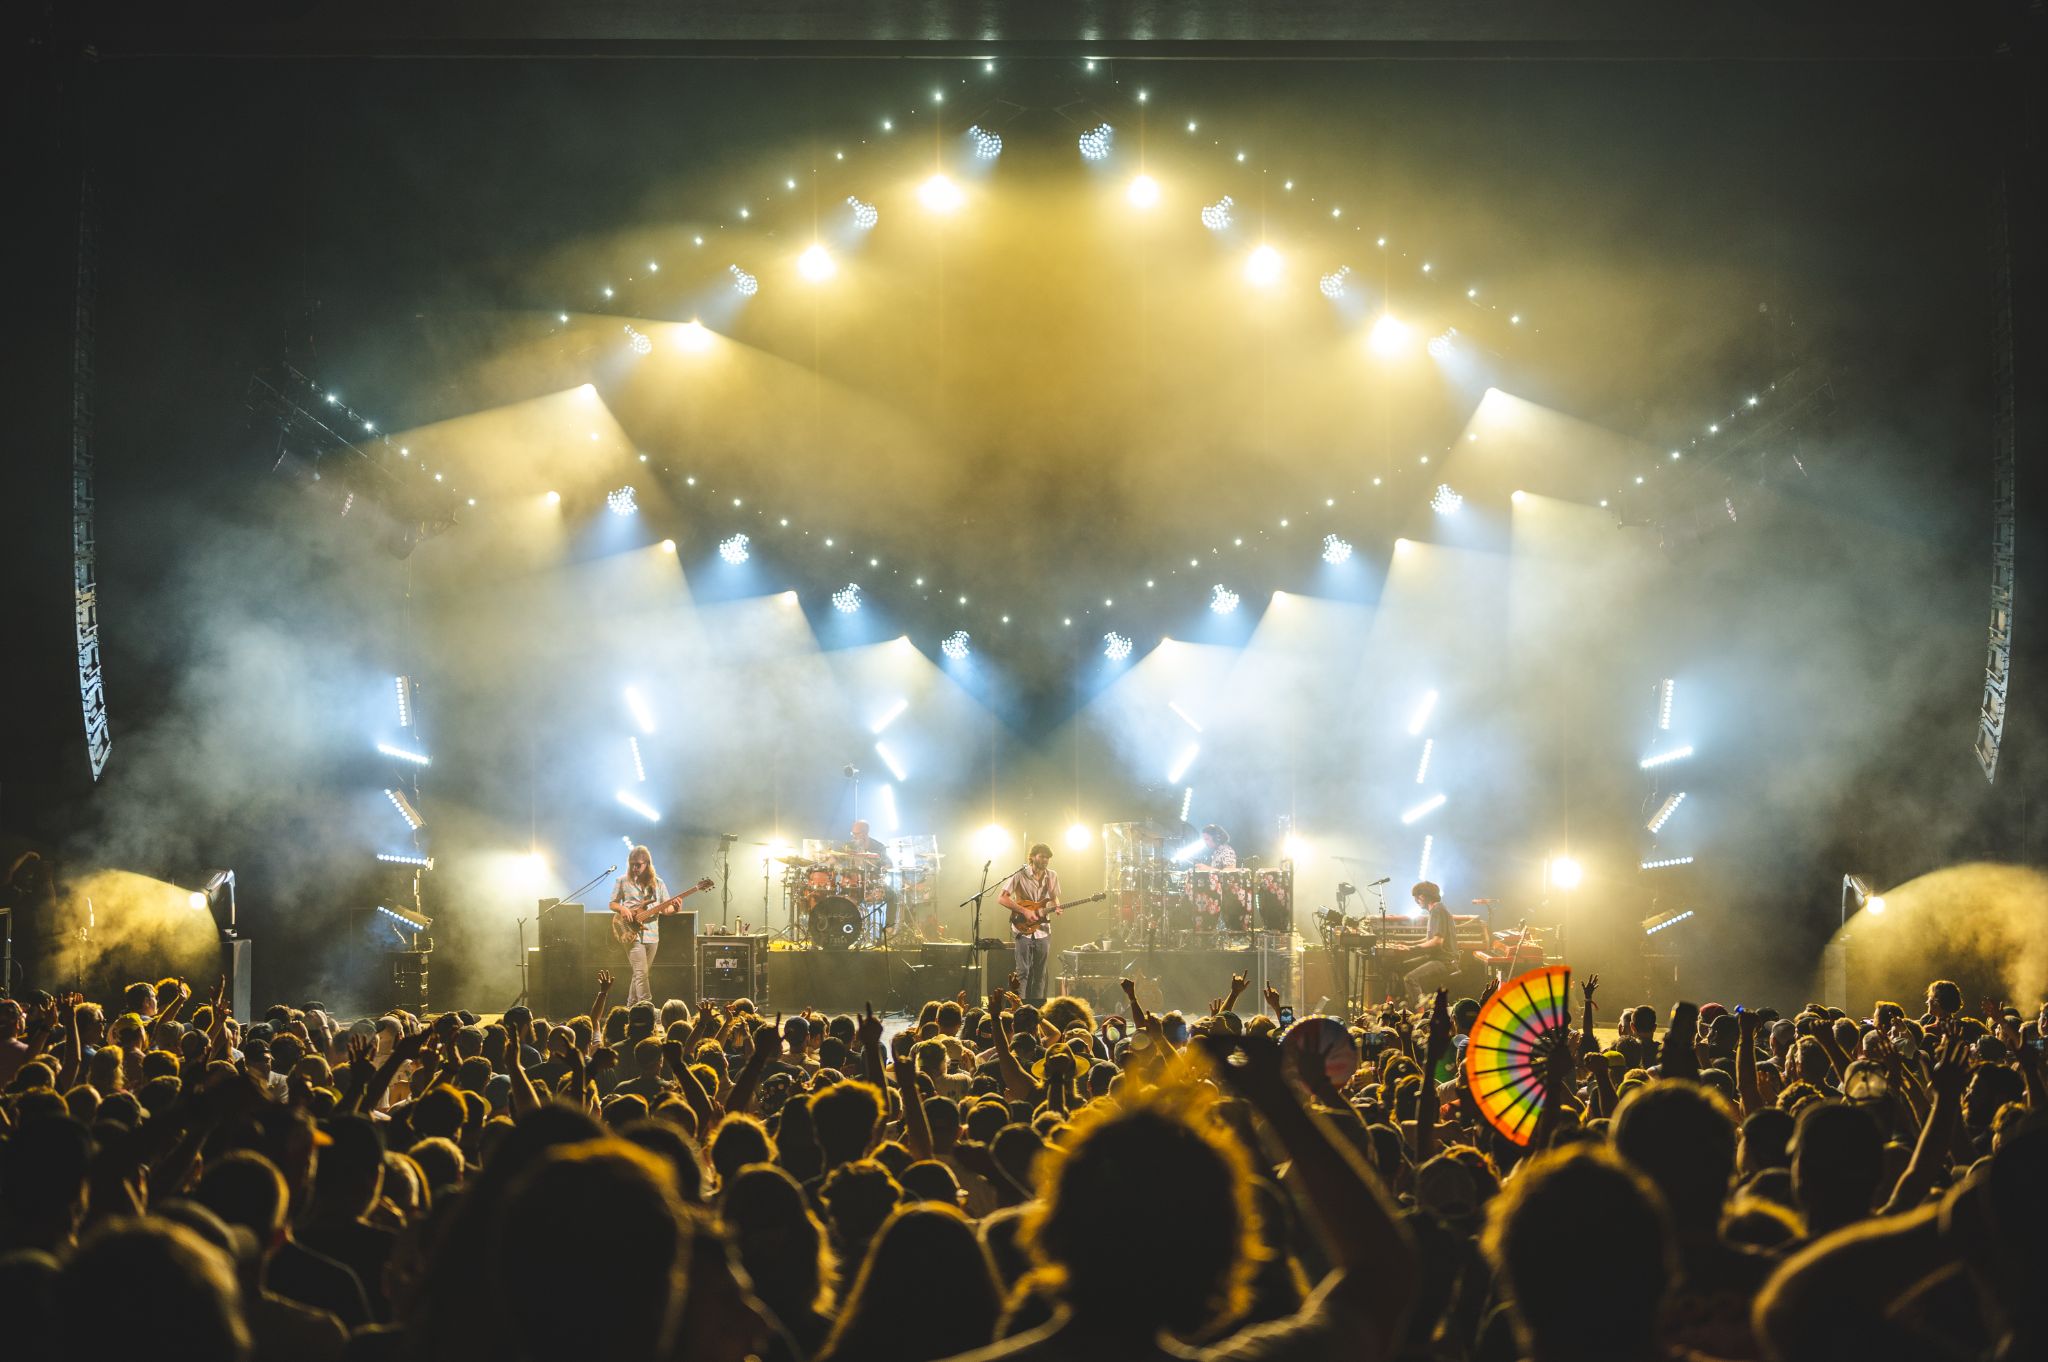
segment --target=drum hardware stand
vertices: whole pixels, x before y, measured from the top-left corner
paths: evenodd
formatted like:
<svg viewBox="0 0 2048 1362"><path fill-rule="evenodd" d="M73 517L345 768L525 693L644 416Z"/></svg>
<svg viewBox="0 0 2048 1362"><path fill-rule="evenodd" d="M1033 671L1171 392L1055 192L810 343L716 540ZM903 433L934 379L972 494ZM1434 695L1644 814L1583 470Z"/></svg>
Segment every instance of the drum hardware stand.
<svg viewBox="0 0 2048 1362"><path fill-rule="evenodd" d="M529 986L526 949L524 945L523 929L526 918L520 917L515 920L518 948L518 965L520 977L520 991L511 1006L529 1005ZM557 903L574 901L582 894L608 876L616 872L619 866L615 863L567 893L557 898Z"/></svg>
<svg viewBox="0 0 2048 1362"><path fill-rule="evenodd" d="M739 839L735 834L720 834L720 843L719 854L721 866L721 926L730 927L731 888L730 879L730 849Z"/></svg>

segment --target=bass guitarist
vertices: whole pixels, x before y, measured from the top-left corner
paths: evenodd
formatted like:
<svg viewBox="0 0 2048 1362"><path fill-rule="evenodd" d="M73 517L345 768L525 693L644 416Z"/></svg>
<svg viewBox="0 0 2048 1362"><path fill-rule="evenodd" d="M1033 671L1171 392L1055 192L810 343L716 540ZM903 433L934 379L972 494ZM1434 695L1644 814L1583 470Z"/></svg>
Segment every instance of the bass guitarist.
<svg viewBox="0 0 2048 1362"><path fill-rule="evenodd" d="M1042 842L1032 845L1027 864L1006 883L999 896L999 902L1011 911L1016 970L1022 982L1022 998L1036 1005L1045 1002L1050 949L1049 914L1061 905L1059 879L1050 866L1052 847Z"/></svg>
<svg viewBox="0 0 2048 1362"><path fill-rule="evenodd" d="M610 903L611 911L621 918L635 908L665 900L669 897L666 886L654 870L650 850L643 844L631 848L626 873L618 879ZM630 981L625 1003L629 1007L641 1002L652 1002L649 975L659 944L659 919L651 917L635 929L630 925L620 933L627 947ZM595 1023L602 1027L603 1018L594 1018Z"/></svg>

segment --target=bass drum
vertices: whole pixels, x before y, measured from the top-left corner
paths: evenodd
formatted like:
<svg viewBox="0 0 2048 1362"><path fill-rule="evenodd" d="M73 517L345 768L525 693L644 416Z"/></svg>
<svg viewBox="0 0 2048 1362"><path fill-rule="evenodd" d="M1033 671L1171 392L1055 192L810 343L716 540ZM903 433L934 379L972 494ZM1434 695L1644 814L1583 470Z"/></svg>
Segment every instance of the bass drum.
<svg viewBox="0 0 2048 1362"><path fill-rule="evenodd" d="M850 899L836 895L818 900L811 908L808 925L810 938L815 946L828 950L846 950L857 942L861 933L862 919L859 907Z"/></svg>

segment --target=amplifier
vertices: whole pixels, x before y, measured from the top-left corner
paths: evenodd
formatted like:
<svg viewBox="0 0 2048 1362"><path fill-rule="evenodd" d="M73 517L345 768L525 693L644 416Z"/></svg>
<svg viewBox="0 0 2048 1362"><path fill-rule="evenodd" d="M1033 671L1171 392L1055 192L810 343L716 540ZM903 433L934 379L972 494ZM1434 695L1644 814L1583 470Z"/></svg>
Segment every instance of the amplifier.
<svg viewBox="0 0 2048 1362"><path fill-rule="evenodd" d="M764 933L740 935L716 935L696 938L698 1000L725 1003L744 998L752 999L758 1008L766 1003L768 992L767 956L769 936Z"/></svg>

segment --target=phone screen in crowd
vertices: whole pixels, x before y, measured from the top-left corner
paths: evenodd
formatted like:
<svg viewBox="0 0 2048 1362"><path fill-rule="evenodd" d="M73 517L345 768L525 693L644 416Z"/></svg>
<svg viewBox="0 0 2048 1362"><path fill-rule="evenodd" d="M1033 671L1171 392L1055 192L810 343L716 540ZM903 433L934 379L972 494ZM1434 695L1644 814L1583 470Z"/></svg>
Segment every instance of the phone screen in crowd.
<svg viewBox="0 0 2048 1362"><path fill-rule="evenodd" d="M1296 1019L1294 1009L1290 1006L1282 1006L1279 1011L1279 1022L1283 1028L1292 1025Z"/></svg>

